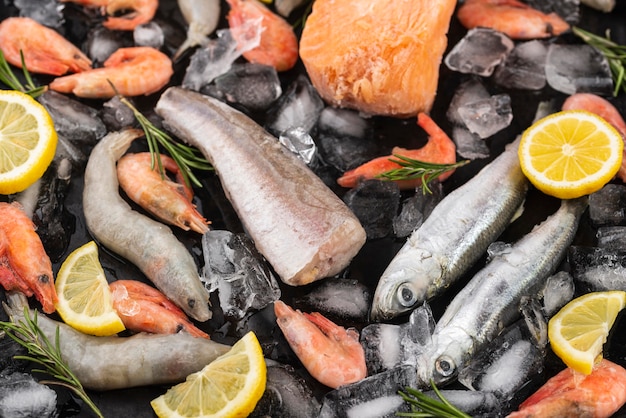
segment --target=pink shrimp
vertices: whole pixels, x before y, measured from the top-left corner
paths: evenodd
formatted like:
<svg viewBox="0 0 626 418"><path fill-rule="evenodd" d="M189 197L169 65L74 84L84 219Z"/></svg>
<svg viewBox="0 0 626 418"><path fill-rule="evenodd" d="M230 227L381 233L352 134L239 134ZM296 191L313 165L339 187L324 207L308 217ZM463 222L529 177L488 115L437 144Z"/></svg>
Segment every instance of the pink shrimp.
<svg viewBox="0 0 626 418"><path fill-rule="evenodd" d="M621 135L624 140L626 140L626 123L617 109L607 100L594 94L588 93L577 93L568 97L564 102L562 106L562 110L585 110L596 114L604 119L616 129ZM624 150L622 165L616 176L626 183L626 150Z"/></svg>
<svg viewBox="0 0 626 418"><path fill-rule="evenodd" d="M399 147L394 147L391 155L376 158L354 169L345 172L337 181L340 186L345 187L355 187L361 179L373 179L385 172L402 167L389 159L395 159L394 155L400 155L413 159L427 162L445 164L451 164L456 162L456 147L453 141L449 137L429 116L424 113L419 113L417 121L418 125L424 129L430 136L426 145L418 149L414 149L410 150ZM403 180L397 181L400 188L404 190L413 189L421 184L421 178L413 180ZM440 182L446 179L455 171L451 170L442 174L439 178Z"/></svg>
<svg viewBox="0 0 626 418"><path fill-rule="evenodd" d="M35 229L34 224L23 211L20 204L0 202L0 284L7 290L18 290L29 297L34 295L41 304L44 313L51 313L55 311L55 304L58 300L55 288L51 262Z"/></svg>
<svg viewBox="0 0 626 418"><path fill-rule="evenodd" d="M291 69L298 60L298 41L291 25L284 19L271 11L257 0L227 0L231 8L227 16L228 23L234 37L240 45L250 36L246 31L246 24L252 20L261 18L262 31L260 37L260 44L256 47L243 53L244 57L250 62L268 65L274 67L279 72Z"/></svg>
<svg viewBox="0 0 626 418"><path fill-rule="evenodd" d="M121 95L126 96L148 95L158 91L168 83L173 74L172 61L164 54L153 47L131 47L118 49L103 63L104 67L57 78L49 84L49 89L64 93L72 93L78 97L107 99L116 95L110 83L112 83Z"/></svg>
<svg viewBox="0 0 626 418"><path fill-rule="evenodd" d="M20 50L23 54L26 67L32 73L48 74L57 76L72 72L77 73L91 69L92 62L84 53L56 31L45 26L30 18L24 17L12 17L4 20L0 23L0 48L8 62L17 67L22 67Z"/></svg>
<svg viewBox="0 0 626 418"><path fill-rule="evenodd" d="M274 305L277 323L289 344L304 366L313 377L323 384L333 388L359 381L367 376L364 350L359 341L359 336L357 331L353 329L345 329L335 324L317 312L309 314L294 310L278 299Z"/></svg>
<svg viewBox="0 0 626 418"><path fill-rule="evenodd" d="M177 183L166 178L162 178L157 168L151 169L151 154L147 153L127 154L118 161L117 172L120 185L130 199L161 220L169 224L175 225L185 230L191 229L203 235L208 231L207 221L198 212L191 202L193 195L192 189L185 185L178 166L173 159L165 155L161 155L161 159L164 169L176 175Z"/></svg>
<svg viewBox="0 0 626 418"><path fill-rule="evenodd" d="M184 312L168 299L158 290L144 283L134 280L118 280L109 284L112 294L113 306L127 329L137 332L146 332L158 334L172 334L184 331L195 337L210 338L207 334L193 325Z"/></svg>
<svg viewBox="0 0 626 418"><path fill-rule="evenodd" d="M138 26L146 23L152 20L155 15L159 5L158 0L60 0L64 2L72 2L84 6L92 8L101 8L103 12L109 15L107 19L103 24L106 28L113 30L132 31ZM112 16L117 12L122 10L130 12L120 16Z"/></svg>
<svg viewBox="0 0 626 418"><path fill-rule="evenodd" d="M555 13L546 14L517 0L467 0L458 7L457 18L465 28L470 29L477 27L486 27L505 33L514 40L545 38L559 35L570 28L568 23Z"/></svg>
<svg viewBox="0 0 626 418"><path fill-rule="evenodd" d="M626 370L620 366L604 359L596 365L590 375L584 375L567 368L548 380L541 388L522 403L517 411L507 416L511 418L567 417L593 417L597 418L610 417L626 403Z"/></svg>

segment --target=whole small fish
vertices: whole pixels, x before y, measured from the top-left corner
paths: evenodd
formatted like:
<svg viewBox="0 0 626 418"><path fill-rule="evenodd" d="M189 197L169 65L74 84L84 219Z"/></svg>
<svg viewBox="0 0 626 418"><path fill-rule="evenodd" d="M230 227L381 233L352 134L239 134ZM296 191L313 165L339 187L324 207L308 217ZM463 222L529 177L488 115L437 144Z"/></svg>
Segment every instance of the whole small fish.
<svg viewBox="0 0 626 418"><path fill-rule="evenodd" d="M353 213L302 161L280 144L278 140L241 112L211 97L177 87L170 87L160 98L156 110L170 130L183 140L198 148L211 163L217 172L225 192L260 253L265 257L283 281L291 285L302 285L337 274L347 266L366 241L365 231Z"/></svg>
<svg viewBox="0 0 626 418"><path fill-rule="evenodd" d="M102 138L91 153L84 175L83 210L88 229L98 241L112 251L128 260L138 267L155 286L186 313L198 321L205 321L212 317L209 308L209 295L202 284L195 261L185 246L181 243L167 226L133 210L119 194L119 185L116 168L116 162L128 149L134 139L142 135L142 131L131 129L118 132L113 132Z"/></svg>
<svg viewBox="0 0 626 418"><path fill-rule="evenodd" d="M456 376L458 370L468 362L473 354L490 341L494 339L503 328L512 323L520 316L519 308L522 297L535 294L559 265L568 249L576 233L580 217L587 207L587 196L572 200L563 200L559 209L529 233L494 256L492 260L472 278L468 284L456 295L436 325L431 342L417 360L418 375L426 385L432 378L436 384L445 383Z"/></svg>
<svg viewBox="0 0 626 418"><path fill-rule="evenodd" d="M467 182L447 195L433 210L431 214L418 229L414 231L383 273L374 295L371 315L373 320L387 320L411 310L423 302L439 294L464 274L485 252L487 248L504 230L524 200L529 183L520 169L517 153L519 138L493 161Z"/></svg>

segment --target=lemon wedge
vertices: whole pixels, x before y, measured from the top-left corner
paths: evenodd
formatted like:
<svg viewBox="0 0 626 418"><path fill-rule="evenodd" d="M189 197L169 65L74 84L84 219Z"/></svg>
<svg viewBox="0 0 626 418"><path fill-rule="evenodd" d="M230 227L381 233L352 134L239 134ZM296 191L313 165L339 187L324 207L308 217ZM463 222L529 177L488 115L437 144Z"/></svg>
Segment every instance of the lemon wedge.
<svg viewBox="0 0 626 418"><path fill-rule="evenodd" d="M151 406L159 418L223 417L246 417L252 412L265 391L266 381L266 366L262 350L256 336L253 332L247 332L229 351L206 366L200 371L189 375L185 381L171 388L164 394L151 401Z"/></svg>
<svg viewBox="0 0 626 418"><path fill-rule="evenodd" d="M42 176L54 157L57 143L57 136L51 116L43 106L29 95L15 90L0 90L0 194L10 194L22 191L32 184Z"/></svg>
<svg viewBox="0 0 626 418"><path fill-rule="evenodd" d="M553 352L569 367L577 371L588 375L592 372L595 362L601 359L603 346L619 312L626 306L626 291L605 291L588 293L573 300L567 304L555 315L550 320L548 326L548 335Z"/></svg>
<svg viewBox="0 0 626 418"><path fill-rule="evenodd" d="M99 336L106 336L113 335L124 330L125 326L113 307L111 292L103 270L98 257L98 249L95 241L90 241L72 252L63 263L59 270L55 284L58 296L57 311L65 323L84 333Z"/></svg>
<svg viewBox="0 0 626 418"><path fill-rule="evenodd" d="M577 198L594 192L600 189L614 177L621 165L624 142L618 131L601 117L589 112L580 110L567 110L550 115L536 122L523 133L518 152L522 170L532 184L541 191L549 195L563 199Z"/></svg>

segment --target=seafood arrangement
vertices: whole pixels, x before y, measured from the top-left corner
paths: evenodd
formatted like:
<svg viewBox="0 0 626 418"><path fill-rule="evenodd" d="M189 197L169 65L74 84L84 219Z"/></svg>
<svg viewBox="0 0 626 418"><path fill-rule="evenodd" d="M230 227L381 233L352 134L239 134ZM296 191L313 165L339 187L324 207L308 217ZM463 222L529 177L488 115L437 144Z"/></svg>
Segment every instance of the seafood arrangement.
<svg viewBox="0 0 626 418"><path fill-rule="evenodd" d="M154 417L149 401L215 359L248 331L256 332L268 364L268 388L253 416L289 416L295 411L321 417L365 413L356 399L393 397L408 384L428 391L431 380L450 394L472 387L481 404L472 414L484 416L523 416L526 407L547 414L554 405L540 406L559 383L569 388L572 382L541 336L548 296L545 283L565 267L571 246L594 245L599 222L592 218L596 203L592 197L561 202L534 189L523 175L517 158L518 137L548 105L552 109L585 109L602 115L625 135L626 94L566 94L549 86L534 91L502 87L486 76L481 83L490 91L510 97L511 124L477 141L487 149L483 157L470 156L460 144L462 114L449 109L459 87L480 78L448 68L443 59L472 29L490 26L519 44L540 39L542 47L581 42L568 32L572 24L601 31L606 20L619 28L625 5L580 5L580 15L561 16L515 0L481 0L422 2L410 12L381 0L371 9L354 0L341 7L330 0L316 0L304 27L295 21L309 11L307 2L156 0L58 1L66 23L55 30L21 15L20 1L4 0L8 7L0 13L0 47L11 66L21 67L20 50L35 80L50 87L41 100L49 108L59 131L59 147L50 171L55 177L64 167L63 187L48 186L49 178L43 177L37 193L56 193L56 199L39 199L29 209L27 193L0 197L0 281L6 313L17 318L40 307L39 326L52 339L58 326L63 356L106 416ZM97 241L115 305L127 329L119 338L84 335L61 322L54 312L55 293L52 278L67 254L89 240ZM539 354L513 390L489 391L467 376L468 369L488 369L479 359L502 354L491 345L505 334L517 334ZM163 153L155 165L141 129L118 96L129 97L151 122L199 151L214 170L195 174L200 181L188 183L176 161ZM422 192L423 178L390 182L379 180L380 171L400 167L389 159L400 156L446 165L468 160L430 183L431 192ZM600 371L612 377L589 377L590 386L572 394L571 404L585 407L595 379L617 382L614 387L626 387L624 338L614 334ZM67 115L54 112L55 95L65 95L98 126L85 135L65 132ZM417 199L422 199L423 218L402 235L393 221ZM187 82L192 65L210 66L215 59L218 75L191 89ZM262 308L240 299L257 291L246 275L251 273L269 291ZM69 416L90 416L61 390L56 403ZM157 46L138 42L138 30L154 24L164 40ZM67 240L44 238L51 219L38 219L48 213L62 223ZM97 42L116 48L102 62L84 52ZM45 42L57 45L54 56L31 57L30 51L46 51ZM327 130L344 111L349 122L330 135ZM244 238L226 240L208 232L222 230ZM517 19L526 13L538 22L532 26ZM625 164L611 185L623 185ZM613 33L616 42L626 43L624 31ZM229 260L209 266L224 251ZM57 209L46 213L41 207L52 201ZM250 241L253 251L234 247ZM251 107L245 101L266 94ZM427 41L415 51L414 38ZM27 265L18 265L27 247ZM314 110L303 117L303 103ZM341 157L342 146L356 143ZM202 64L199 52L211 58ZM381 213L392 214L376 224ZM394 411L407 411L399 402ZM407 64L422 59L423 66Z"/></svg>

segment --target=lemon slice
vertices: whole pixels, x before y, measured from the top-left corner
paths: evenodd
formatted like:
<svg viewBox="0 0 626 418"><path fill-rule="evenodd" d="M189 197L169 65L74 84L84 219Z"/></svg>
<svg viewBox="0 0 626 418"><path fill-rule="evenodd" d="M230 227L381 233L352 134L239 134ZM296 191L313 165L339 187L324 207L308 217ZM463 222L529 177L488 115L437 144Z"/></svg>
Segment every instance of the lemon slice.
<svg viewBox="0 0 626 418"><path fill-rule="evenodd" d="M556 355L560 357L567 366L575 370L588 375L592 372L595 361L601 359L603 346L619 312L626 306L626 291L607 291L589 293L575 299L570 302L551 318L548 325L548 335L552 349Z"/></svg>
<svg viewBox="0 0 626 418"><path fill-rule="evenodd" d="M57 136L52 119L46 109L34 99L25 93L13 90L0 90L0 194L10 194L22 191L32 184L42 176L54 157L57 143Z"/></svg>
<svg viewBox="0 0 626 418"><path fill-rule="evenodd" d="M580 110L567 110L550 115L536 122L523 133L518 152L522 171L536 188L549 195L564 199L571 199L592 193L600 189L614 177L621 165L624 142L618 131L601 117L589 112Z"/></svg>
<svg viewBox="0 0 626 418"><path fill-rule="evenodd" d="M238 341L229 351L206 366L200 371L192 374L187 377L186 381L171 388L164 394L151 401L151 406L159 418L187 417L246 417L252 412L265 391L266 381L266 366L262 350L254 332L249 332Z"/></svg>
<svg viewBox="0 0 626 418"><path fill-rule="evenodd" d="M57 275L55 285L59 300L56 306L57 311L65 323L84 333L99 336L109 336L125 330L124 324L113 307L111 292L103 270L98 257L98 249L95 242L91 241L73 251L63 263Z"/></svg>

